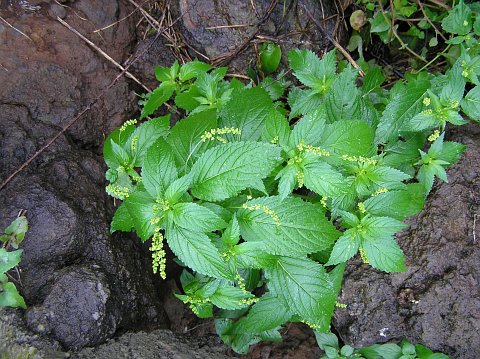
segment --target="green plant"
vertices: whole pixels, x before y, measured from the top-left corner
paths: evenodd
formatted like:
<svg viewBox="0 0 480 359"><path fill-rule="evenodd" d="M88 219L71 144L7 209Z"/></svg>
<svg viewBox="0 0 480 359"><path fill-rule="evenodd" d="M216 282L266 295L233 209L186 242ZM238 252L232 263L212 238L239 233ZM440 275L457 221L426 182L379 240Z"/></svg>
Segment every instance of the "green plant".
<svg viewBox="0 0 480 359"><path fill-rule="evenodd" d="M364 43L368 43L370 35L376 36L384 43L390 45L393 49L397 48L408 51L411 56L411 64L418 69L422 70L435 65L441 60L446 60L450 68L460 58L463 67L473 69L470 73L479 72L476 58L479 54L480 17L479 15L480 7L477 3L465 4L463 0L441 2L423 2L419 0L398 0L392 1L360 0L356 3L365 9L353 12L350 22L354 30L348 47L350 51L357 49L362 59ZM446 10L450 5L454 7L450 10Z"/></svg>
<svg viewBox="0 0 480 359"><path fill-rule="evenodd" d="M28 229L28 221L24 215L19 215L5 230L4 234L0 236L0 242L2 242L2 246L0 248L0 306L9 307L20 307L25 309L26 305L24 299L18 292L14 283L10 282L7 273L10 270L16 267L20 262L23 250L17 248L21 242L22 242ZM8 250L14 247L14 251Z"/></svg>
<svg viewBox="0 0 480 359"><path fill-rule="evenodd" d="M398 82L389 92L380 88L384 79L378 66L369 70L358 87L358 72L349 66L337 73L335 52L327 53L321 61L311 50L295 50L288 55L290 67L301 85L285 89L284 83L268 78L256 85L224 80L226 68L214 69L198 61L155 70L161 85L146 99L141 118L153 113L169 99L187 115L170 129L169 116L153 118L137 126L135 120L128 121L108 136L104 146L109 194L122 201L112 221L111 231L135 231L143 241L150 239L154 271L165 277L164 240L186 269L181 278L184 293L176 295L202 318L215 316L218 335L237 352L246 353L250 345L261 340L281 340L279 330L284 323L300 321L321 332L328 332L346 262L359 253L363 261L384 272L405 271L404 254L394 238L396 232L405 228L404 219L420 211L436 177L446 181L445 170L459 159L466 146L443 139L446 123L460 125L467 122L458 113L463 111L475 119L479 118L478 103L468 100L479 91L477 86L464 97L465 80L454 67L445 75L416 74L407 76L406 82Z"/></svg>
<svg viewBox="0 0 480 359"><path fill-rule="evenodd" d="M346 344L340 348L338 339L333 333L323 333L315 332L318 345L326 354L319 359L450 359L447 355L440 353L435 353L426 347L420 344L415 345L403 340L399 343L376 344L366 347L356 349Z"/></svg>

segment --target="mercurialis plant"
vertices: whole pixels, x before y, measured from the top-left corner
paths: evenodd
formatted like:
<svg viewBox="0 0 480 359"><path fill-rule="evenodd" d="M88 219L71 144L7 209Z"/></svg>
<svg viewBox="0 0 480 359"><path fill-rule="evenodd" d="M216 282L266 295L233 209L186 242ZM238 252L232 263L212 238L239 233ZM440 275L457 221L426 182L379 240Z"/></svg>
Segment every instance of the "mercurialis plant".
<svg viewBox="0 0 480 359"><path fill-rule="evenodd" d="M459 159L466 146L445 139L446 124L461 125L468 121L462 113L478 121L480 108L476 97L478 87L471 88L465 97L467 80L456 66L444 75L418 74L398 83L389 91L382 89L383 78L379 68L372 68L362 80L355 69L347 67L338 72L335 52L329 52L321 59L310 50L294 50L289 55L289 64L298 85L286 86L287 82L277 78L268 78L257 84L225 79L226 68L214 69L199 61L155 69L160 86L145 97L140 121L130 120L109 135L104 146L109 194L121 201L111 224L111 231L135 231L143 242L151 239L153 269L165 279L165 246L169 247L186 269L181 276L183 292L177 296L201 318L215 317L218 335L238 353L246 353L250 345L261 340L281 340L279 331L285 322L303 322L320 332L328 332L335 306L345 307L336 302L346 262L357 255L374 270L400 272L405 270L404 254L394 238L395 233L405 228L404 219L420 212L436 178L447 181L446 169ZM171 127L169 115L151 118L168 100L171 108L186 115Z"/></svg>

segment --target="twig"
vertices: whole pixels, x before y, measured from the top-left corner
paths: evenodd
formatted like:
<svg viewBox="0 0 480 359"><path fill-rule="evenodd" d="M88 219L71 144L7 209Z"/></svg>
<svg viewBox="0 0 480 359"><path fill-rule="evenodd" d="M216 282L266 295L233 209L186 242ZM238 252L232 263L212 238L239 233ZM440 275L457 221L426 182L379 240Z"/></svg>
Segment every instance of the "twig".
<svg viewBox="0 0 480 359"><path fill-rule="evenodd" d="M66 22L59 17L56 19L63 25L78 36L98 52L123 72L125 72L125 75L135 81L139 85L143 87L146 91L151 92L151 90L140 81L132 74L129 72L121 65L91 41L84 36Z"/></svg>
<svg viewBox="0 0 480 359"><path fill-rule="evenodd" d="M139 9L135 9L126 16L121 19L116 21L111 24L99 29L94 30L93 33L97 33L98 32L103 31L111 27L116 25L125 20L136 12Z"/></svg>
<svg viewBox="0 0 480 359"><path fill-rule="evenodd" d="M27 35L23 32L12 25L6 20L2 17L0 15L0 20L1 20L5 23L11 28L22 35L28 39L33 42L33 40Z"/></svg>
<svg viewBox="0 0 480 359"><path fill-rule="evenodd" d="M354 67L358 70L361 77L365 77L365 74L358 64L356 62L346 50L331 36L328 32L324 30L318 21L313 17L311 13L303 3L302 6L310 19L324 35L345 57L353 67Z"/></svg>
<svg viewBox="0 0 480 359"><path fill-rule="evenodd" d="M428 0L431 2L441 7L442 7L447 10L451 10L451 7L448 5L444 3L440 0Z"/></svg>
<svg viewBox="0 0 480 359"><path fill-rule="evenodd" d="M472 233L473 235L473 243L476 243L476 221L478 214L474 214L473 225Z"/></svg>
<svg viewBox="0 0 480 359"><path fill-rule="evenodd" d="M427 21L433 28L436 34L437 34L445 41L447 41L447 38L442 34L444 33L440 32L428 16L425 11L423 4L420 0L417 0L417 2L420 8L422 13L423 13L424 17Z"/></svg>
<svg viewBox="0 0 480 359"><path fill-rule="evenodd" d="M247 24L235 24L233 25L222 25L207 27L205 27L205 30L213 30L217 29L232 28L241 28L251 26L253 25Z"/></svg>

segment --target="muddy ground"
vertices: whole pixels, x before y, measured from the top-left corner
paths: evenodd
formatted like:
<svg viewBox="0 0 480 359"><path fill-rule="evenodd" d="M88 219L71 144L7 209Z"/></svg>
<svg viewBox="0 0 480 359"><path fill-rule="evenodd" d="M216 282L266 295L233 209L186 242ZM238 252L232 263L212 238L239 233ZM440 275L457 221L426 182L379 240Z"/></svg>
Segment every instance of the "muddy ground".
<svg viewBox="0 0 480 359"><path fill-rule="evenodd" d="M320 54L331 46L321 31L333 32L340 40L345 39L346 30L339 16L339 3L308 0L285 1L266 1L242 2L194 0L171 0L165 17L159 2L149 1L142 3L150 19L129 0L77 0L73 1L25 0L0 0L0 183L81 113L75 123L0 191L0 228L4 228L21 209L26 209L31 228L23 244L24 254L21 266L21 291L28 304L28 310L2 310L0 314L0 354L36 352L35 357L56 358L223 358L235 355L216 338L212 322L199 320L172 295L180 269L170 262L167 283L151 275L149 252L134 236L126 234L109 235L109 225L114 209L113 201L104 192L105 185L102 146L106 133L137 114L137 94L156 86L152 67L191 57L208 58L217 65L229 64L237 73L244 73L253 57L256 43L267 37L279 39L285 53L293 47L308 46ZM466 154L449 172L450 182L435 186L423 212L408 222L412 225L399 236L399 241L406 254L408 269L406 273L387 275L355 261L349 264L340 299L348 308L337 310L333 325L346 343L358 346L403 338L422 343L457 358L480 358L480 249L474 225L479 206L480 128L473 124L448 132L450 138L469 145ZM287 325L284 331L285 342L255 345L249 358L318 358L320 353L310 329L302 325ZM318 18L329 19L320 30L308 21L305 8ZM107 59L70 29L83 34L113 59ZM112 60L129 70L138 82L123 76ZM159 24L167 30L160 35L151 29ZM249 26L229 28L217 26L244 24Z"/></svg>

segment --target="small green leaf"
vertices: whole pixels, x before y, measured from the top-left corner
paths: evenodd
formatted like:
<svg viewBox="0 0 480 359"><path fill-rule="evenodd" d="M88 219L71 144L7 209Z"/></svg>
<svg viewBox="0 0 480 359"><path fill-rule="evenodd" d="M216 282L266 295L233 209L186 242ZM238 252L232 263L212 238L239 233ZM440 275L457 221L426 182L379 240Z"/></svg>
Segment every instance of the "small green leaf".
<svg viewBox="0 0 480 359"><path fill-rule="evenodd" d="M355 255L358 251L360 245L360 241L359 237L355 235L355 232L351 230L348 230L336 241L329 259L326 264L327 266L342 263L347 261Z"/></svg>
<svg viewBox="0 0 480 359"><path fill-rule="evenodd" d="M453 9L449 11L448 16L442 20L442 28L447 32L452 34L465 35L469 33L472 28L471 15L472 13L469 7L465 4L463 0L460 1Z"/></svg>
<svg viewBox="0 0 480 359"><path fill-rule="evenodd" d="M325 350L326 347L330 347L332 348L339 349L339 345L337 336L335 334L331 333L322 333L316 330L314 332L316 339L318 345L319 345L320 349Z"/></svg>
<svg viewBox="0 0 480 359"><path fill-rule="evenodd" d="M366 75L363 79L363 83L361 89L362 92L364 96L369 93L376 89L385 81L385 77L383 76L382 69L380 66L375 66L367 71Z"/></svg>
<svg viewBox="0 0 480 359"><path fill-rule="evenodd" d="M135 159L134 165L138 167L143 166L143 161L146 155L148 149L158 138L166 138L169 132L170 126L170 115L165 115L167 116L158 117L142 123L141 125L137 127L127 141L126 146Z"/></svg>
<svg viewBox="0 0 480 359"><path fill-rule="evenodd" d="M125 203L122 203L117 209L115 213L111 223L110 232L113 233L116 231L120 231L129 232L134 228L134 223Z"/></svg>
<svg viewBox="0 0 480 359"><path fill-rule="evenodd" d="M322 144L321 135L324 131L327 117L325 109L323 106L319 108L309 112L301 118L293 128L291 136L291 145L296 146L303 142L308 145L319 146Z"/></svg>
<svg viewBox="0 0 480 359"><path fill-rule="evenodd" d="M174 92L175 88L175 85L168 82L165 82L161 84L151 93L142 110L141 117L142 119L152 114L163 104L168 101Z"/></svg>
<svg viewBox="0 0 480 359"><path fill-rule="evenodd" d="M327 125L321 137L320 143L325 150L341 155L364 156L368 157L374 153L374 148L373 144L374 132L372 128L366 123L362 121L348 120L341 120L331 124Z"/></svg>
<svg viewBox="0 0 480 359"><path fill-rule="evenodd" d="M5 230L5 234L15 236L16 238L15 244L18 246L18 245L24 238L28 229L28 221L26 217L24 216L19 216L13 221L11 223Z"/></svg>
<svg viewBox="0 0 480 359"><path fill-rule="evenodd" d="M255 297L254 295L237 287L230 287L222 287L217 290L210 298L212 303L219 308L230 310L234 310L243 308L249 305L242 300Z"/></svg>
<svg viewBox="0 0 480 359"><path fill-rule="evenodd" d="M218 146L205 152L192 167L193 183L192 194L197 197L209 201L219 201L232 197L247 188L261 188L264 184L260 181L269 175L274 168L278 163L280 149L270 144L249 142L234 142Z"/></svg>
<svg viewBox="0 0 480 359"><path fill-rule="evenodd" d="M0 287L3 287L3 291L0 291L0 307L14 307L12 308L20 307L26 310L26 304L22 296L18 292L14 284L10 282L0 284ZM1 257L1 252L0 255Z"/></svg>
<svg viewBox="0 0 480 359"><path fill-rule="evenodd" d="M190 80L190 79L198 77L199 73L203 73L208 71L213 68L209 65L203 62L196 60L187 63L181 66L179 73L179 79L182 83L183 82Z"/></svg>
<svg viewBox="0 0 480 359"><path fill-rule="evenodd" d="M228 246L234 245L238 243L240 239L240 229L238 221L236 217L236 215L234 215L231 222L230 222L225 230L222 235L222 243L223 243Z"/></svg>
<svg viewBox="0 0 480 359"><path fill-rule="evenodd" d="M291 89L288 95L288 103L291 109L289 117L291 119L299 115L306 114L314 110L319 108L323 103L322 98L317 91L309 89L310 90L304 90L294 87L296 88Z"/></svg>
<svg viewBox="0 0 480 359"><path fill-rule="evenodd" d="M146 190L155 199L163 197L166 190L171 183L176 180L178 175L174 159L171 148L167 142L162 138L160 138L148 148L142 170L142 180Z"/></svg>
<svg viewBox="0 0 480 359"><path fill-rule="evenodd" d="M295 77L305 85L313 89L319 93L326 93L335 77L336 69L336 59L335 51L330 51L320 60L315 53L309 50L297 50L299 49L291 51L288 55L289 63Z"/></svg>
<svg viewBox="0 0 480 359"><path fill-rule="evenodd" d="M388 272L404 272L406 269L404 261L404 253L394 239L383 237L385 238L371 239L367 239L363 241L363 249L370 265L371 265L375 268Z"/></svg>
<svg viewBox="0 0 480 359"><path fill-rule="evenodd" d="M8 251L4 248L0 248L0 274L6 273L6 272L15 267L20 263L21 257L23 250Z"/></svg>
<svg viewBox="0 0 480 359"><path fill-rule="evenodd" d="M271 73L275 71L278 67L280 63L281 57L281 49L278 45L271 43L264 43L260 52L261 66L262 70L266 71L267 73Z"/></svg>
<svg viewBox="0 0 480 359"><path fill-rule="evenodd" d="M240 319L231 329L230 333L234 334L253 333L259 333L274 329L290 320L293 315L289 308L284 305L282 301L268 293L267 293L256 303L252 306L247 315Z"/></svg>
<svg viewBox="0 0 480 359"><path fill-rule="evenodd" d="M480 123L480 86L476 86L469 91L465 97L461 102L461 106L464 113L466 114L472 119Z"/></svg>
<svg viewBox="0 0 480 359"><path fill-rule="evenodd" d="M306 187L311 190L320 195L329 197L333 196L337 196L345 192L347 185L346 181L342 174L334 169L328 164L319 160L304 164L304 182Z"/></svg>
<svg viewBox="0 0 480 359"><path fill-rule="evenodd" d="M262 139L266 142L275 143L279 143L280 145L284 145L288 144L289 139L291 131L288 120L277 110L272 110L265 119L264 127L262 133Z"/></svg>
<svg viewBox="0 0 480 359"><path fill-rule="evenodd" d="M358 75L358 71L350 66L349 66L340 73L336 78L326 96L325 101L325 105L328 117L330 123L346 119L353 120L361 119L359 91L356 86L355 81Z"/></svg>

